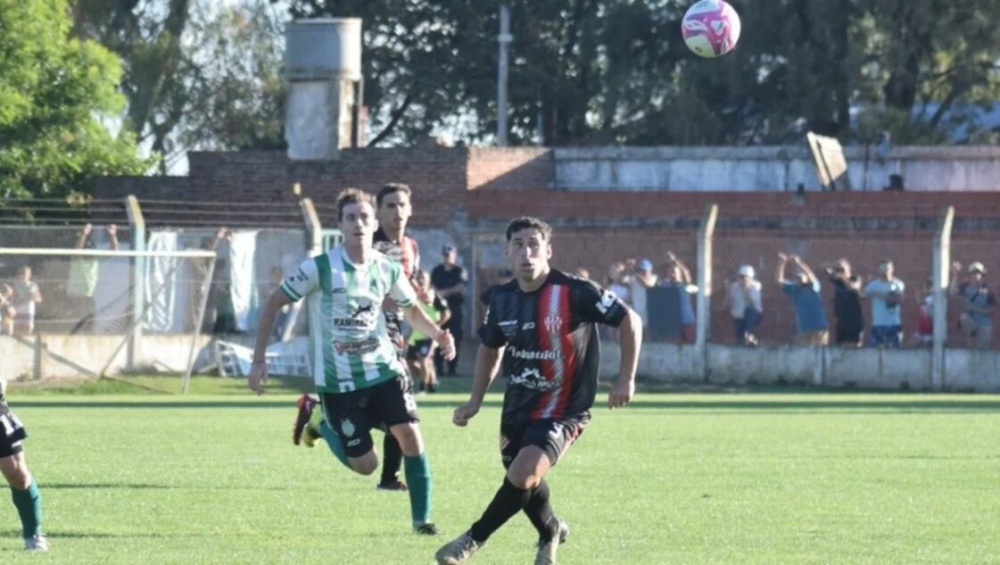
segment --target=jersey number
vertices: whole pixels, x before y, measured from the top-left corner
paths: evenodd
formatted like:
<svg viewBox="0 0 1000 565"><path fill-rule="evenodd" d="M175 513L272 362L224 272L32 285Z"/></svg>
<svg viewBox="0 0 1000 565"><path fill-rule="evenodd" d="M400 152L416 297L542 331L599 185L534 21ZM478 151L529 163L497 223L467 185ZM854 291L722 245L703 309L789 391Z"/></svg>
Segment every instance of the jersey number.
<svg viewBox="0 0 1000 565"><path fill-rule="evenodd" d="M23 427L23 425L17 417L13 413L9 412L6 414L0 415L0 428L2 428L4 437L13 435L15 431Z"/></svg>

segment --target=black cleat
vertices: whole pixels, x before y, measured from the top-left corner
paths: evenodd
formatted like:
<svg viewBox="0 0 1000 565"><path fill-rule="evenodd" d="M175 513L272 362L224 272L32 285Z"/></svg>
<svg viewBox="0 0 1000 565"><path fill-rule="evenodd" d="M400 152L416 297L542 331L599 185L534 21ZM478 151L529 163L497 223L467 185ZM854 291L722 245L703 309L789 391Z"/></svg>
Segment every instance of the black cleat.
<svg viewBox="0 0 1000 565"><path fill-rule="evenodd" d="M442 532L436 527L436 525L430 522L427 522L415 528L415 532L419 535L434 536L441 535Z"/></svg>

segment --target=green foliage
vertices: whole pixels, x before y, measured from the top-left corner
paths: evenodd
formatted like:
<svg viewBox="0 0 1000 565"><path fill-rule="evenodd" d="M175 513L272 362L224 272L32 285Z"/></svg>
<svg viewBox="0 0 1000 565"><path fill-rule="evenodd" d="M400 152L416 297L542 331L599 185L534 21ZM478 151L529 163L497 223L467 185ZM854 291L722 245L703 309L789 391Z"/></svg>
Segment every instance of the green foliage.
<svg viewBox="0 0 1000 565"><path fill-rule="evenodd" d="M680 19L689 4L660 0L511 0L512 26L509 103L512 144L696 144L799 143L806 129L852 141L869 141L872 133L859 131L851 113L861 107L868 127L888 128L897 143L942 143L948 138L942 130L969 122L971 111L954 111L1000 98L994 47L1000 42L1000 3L937 0L778 0L763 2L732 0L743 21L743 35L736 51L719 60L701 59L689 52L680 38ZM445 0L429 4L407 0L292 0L292 15L364 18L366 103L370 108L375 142L412 142L440 127L452 127L457 113L474 123L456 132L464 142L489 141L495 128L498 3ZM933 110L914 119L929 102Z"/></svg>
<svg viewBox="0 0 1000 565"><path fill-rule="evenodd" d="M63 197L75 193L89 193L91 180L94 176L142 173L149 163L137 156L135 140L129 133L113 136L107 126L123 108L125 99L115 90L121 71L120 64L112 54L94 42L74 40L69 37L70 22L64 0L41 0L29 2L0 0L0 198Z"/></svg>

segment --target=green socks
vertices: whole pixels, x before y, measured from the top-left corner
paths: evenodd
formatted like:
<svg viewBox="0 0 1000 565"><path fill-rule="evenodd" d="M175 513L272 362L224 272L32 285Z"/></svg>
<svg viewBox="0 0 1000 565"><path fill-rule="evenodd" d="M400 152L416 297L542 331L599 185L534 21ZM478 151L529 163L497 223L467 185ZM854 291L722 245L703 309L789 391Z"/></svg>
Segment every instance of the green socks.
<svg viewBox="0 0 1000 565"><path fill-rule="evenodd" d="M339 437L331 428L325 420L319 426L320 433L331 451L338 461L349 469L351 469L345 449Z"/></svg>
<svg viewBox="0 0 1000 565"><path fill-rule="evenodd" d="M432 484L428 460L425 452L415 456L404 456L404 470L410 498L412 520L414 528L430 521Z"/></svg>
<svg viewBox="0 0 1000 565"><path fill-rule="evenodd" d="M23 527L23 537L26 539L41 535L41 525L42 519L41 500L36 481L33 480L27 490L19 490L11 489L13 503L17 510Z"/></svg>

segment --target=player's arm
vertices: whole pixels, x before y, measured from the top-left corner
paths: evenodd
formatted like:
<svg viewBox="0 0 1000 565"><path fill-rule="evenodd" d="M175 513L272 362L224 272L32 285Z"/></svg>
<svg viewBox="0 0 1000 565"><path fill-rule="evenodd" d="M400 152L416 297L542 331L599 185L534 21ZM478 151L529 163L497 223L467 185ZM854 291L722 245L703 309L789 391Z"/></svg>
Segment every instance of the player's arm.
<svg viewBox="0 0 1000 565"><path fill-rule="evenodd" d="M256 332L251 366L248 378L248 384L251 389L259 394L263 394L267 380L266 351L278 312L285 306L301 299L316 289L318 285L318 274L314 260L308 259L301 264L297 272L286 279L281 285L278 291L273 293L266 303L260 316Z"/></svg>
<svg viewBox="0 0 1000 565"><path fill-rule="evenodd" d="M605 324L619 329L619 341L621 356L618 377L609 394L608 402L609 408L625 407L631 400L635 391L635 378L643 334L642 320L636 312L622 302L614 293L590 281L582 283L575 295L575 308L584 322Z"/></svg>
<svg viewBox="0 0 1000 565"><path fill-rule="evenodd" d="M455 409L452 422L459 426L465 426L471 418L477 414L489 388L499 371L504 348L506 344L506 338L499 325L498 318L498 297L500 291L494 292L487 310L486 318L479 330L479 335L481 343L477 351L472 391L468 403Z"/></svg>
<svg viewBox="0 0 1000 565"><path fill-rule="evenodd" d="M409 280L404 275L400 264L396 263L389 266L389 279L390 285L388 295L403 311L405 320L409 323L412 328L419 331L434 341L438 343L445 358L451 360L455 355L454 340L449 332L443 329L420 308L416 294Z"/></svg>
<svg viewBox="0 0 1000 565"><path fill-rule="evenodd" d="M454 342L451 335L447 330L443 329L432 319L415 303L403 307L404 317L411 327L427 336L441 346L443 355L449 360L453 358L455 354L454 347Z"/></svg>

